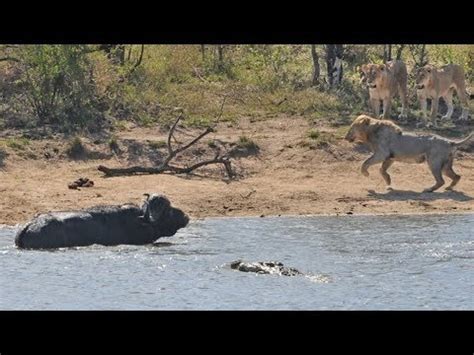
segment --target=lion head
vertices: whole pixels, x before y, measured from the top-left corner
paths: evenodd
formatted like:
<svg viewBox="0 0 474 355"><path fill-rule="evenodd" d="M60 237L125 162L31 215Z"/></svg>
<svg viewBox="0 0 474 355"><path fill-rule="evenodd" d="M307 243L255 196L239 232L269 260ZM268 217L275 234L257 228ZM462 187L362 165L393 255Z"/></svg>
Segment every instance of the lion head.
<svg viewBox="0 0 474 355"><path fill-rule="evenodd" d="M367 64L365 69L366 81L369 88L374 89L378 87L380 88L384 86L387 81L387 78L390 72L389 68L384 64Z"/></svg>
<svg viewBox="0 0 474 355"><path fill-rule="evenodd" d="M354 120L349 129L344 139L350 142L357 142L364 143L368 141L371 137L381 129L385 129L389 131L394 134L401 134L402 132L401 128L396 125L392 122L388 120L378 120L370 117L366 115L360 115Z"/></svg>
<svg viewBox="0 0 474 355"><path fill-rule="evenodd" d="M417 90L422 90L426 87L430 87L432 85L433 77L435 69L433 66L429 65L425 65L417 70L416 75L416 86Z"/></svg>

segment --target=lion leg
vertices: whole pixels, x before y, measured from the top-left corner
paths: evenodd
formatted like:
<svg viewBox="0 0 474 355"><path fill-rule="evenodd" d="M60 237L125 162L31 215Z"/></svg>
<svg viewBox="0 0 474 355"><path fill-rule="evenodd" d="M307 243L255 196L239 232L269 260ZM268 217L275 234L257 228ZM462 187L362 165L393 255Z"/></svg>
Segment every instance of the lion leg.
<svg viewBox="0 0 474 355"><path fill-rule="evenodd" d="M446 95L443 98L445 101L448 108L446 115L442 116L442 119L447 119L447 120L451 119L451 118L453 111L453 105L452 101L453 97L453 91L451 88Z"/></svg>
<svg viewBox="0 0 474 355"><path fill-rule="evenodd" d="M433 98L431 104L431 112L430 116L434 126L436 127L437 125L437 117L439 102L439 98L437 97L435 98Z"/></svg>
<svg viewBox="0 0 474 355"><path fill-rule="evenodd" d="M383 100L383 113L382 118L386 119L389 118L390 118L391 104L391 99L389 98Z"/></svg>
<svg viewBox="0 0 474 355"><path fill-rule="evenodd" d="M430 115L433 120L437 118L438 108L439 103L439 99L438 97L434 97L432 100L431 107L431 113Z"/></svg>
<svg viewBox="0 0 474 355"><path fill-rule="evenodd" d="M407 119L408 115L408 98L407 89L402 87L403 86L399 86L399 93L401 100L402 107L401 112L399 116L399 119Z"/></svg>
<svg viewBox="0 0 474 355"><path fill-rule="evenodd" d="M455 173L452 167L453 161L452 157L445 165L442 170L445 175L449 177L452 181L450 185L445 189L448 190L452 190L454 186L458 183L461 178L461 176Z"/></svg>
<svg viewBox="0 0 474 355"><path fill-rule="evenodd" d="M378 99L370 99L370 102L376 118L377 116L378 118L380 111L380 100Z"/></svg>
<svg viewBox="0 0 474 355"><path fill-rule="evenodd" d="M367 177L369 176L368 168L373 165L380 163L386 160L388 156L377 153L370 157L362 164L361 171L362 174Z"/></svg>
<svg viewBox="0 0 474 355"><path fill-rule="evenodd" d="M442 186L443 186L445 182L442 176L442 169L443 165L442 162L433 162L430 160L428 160L428 164L430 169L432 173L435 178L436 182L432 187L424 189L423 192L432 192L438 189Z"/></svg>
<svg viewBox="0 0 474 355"><path fill-rule="evenodd" d="M462 87L456 87L456 91L462 105L462 112L461 116L458 120L467 120L468 116L468 96L467 91L464 84Z"/></svg>
<svg viewBox="0 0 474 355"><path fill-rule="evenodd" d="M381 168L380 167L380 172L387 186L390 186L391 184L391 178L389 174L387 172L388 168L392 165L394 161L390 159L383 161Z"/></svg>
<svg viewBox="0 0 474 355"><path fill-rule="evenodd" d="M427 109L427 98L425 97L421 97L419 98L421 111L422 118L426 119L425 118L428 116L426 115Z"/></svg>

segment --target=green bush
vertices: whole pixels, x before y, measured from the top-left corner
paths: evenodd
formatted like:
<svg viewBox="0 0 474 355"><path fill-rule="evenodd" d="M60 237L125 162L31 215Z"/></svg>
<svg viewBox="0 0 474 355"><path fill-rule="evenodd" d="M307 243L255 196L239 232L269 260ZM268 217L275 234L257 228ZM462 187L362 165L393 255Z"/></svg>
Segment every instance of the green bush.
<svg viewBox="0 0 474 355"><path fill-rule="evenodd" d="M118 144L118 140L116 136L113 136L109 139L108 144L110 149L115 152L118 152L120 149Z"/></svg>
<svg viewBox="0 0 474 355"><path fill-rule="evenodd" d="M90 121L100 119L100 114L91 75L92 68L85 53L87 47L82 45L26 45L21 47L18 54L20 58L24 74L21 79L25 88L24 92L40 124L46 123L63 124L69 127L74 126L84 126Z"/></svg>
<svg viewBox="0 0 474 355"><path fill-rule="evenodd" d="M317 140L320 137L321 133L321 132L315 129L310 129L308 133L308 137L313 140Z"/></svg>
<svg viewBox="0 0 474 355"><path fill-rule="evenodd" d="M20 46L0 46L0 58L15 57L15 62L0 61L0 90L2 94L0 105L0 127L30 127L51 124L70 131L80 128L99 129L109 122L112 128L123 129L127 120L143 126L168 125L175 120L178 114L184 113L183 124L190 126L207 126L219 116L223 94L228 96L220 120L232 122L245 116L252 121L265 119L279 115L299 115L315 120L339 121L368 110L366 89L360 85L357 67L366 62L383 62L383 45L344 45L344 81L336 88L328 88L325 58L325 44L314 47L319 56L320 72L319 84L312 88L313 64L310 45L223 45L220 57L217 45L145 45L142 52L142 45L110 45L116 49L109 53L98 45L24 45ZM472 45L426 45L425 49L430 63L437 65L456 63L464 66L469 81L474 80L474 51ZM418 46L406 46L402 52L402 58L412 73ZM395 54L400 45L392 45L392 58ZM410 75L410 87L413 88L413 75Z"/></svg>
<svg viewBox="0 0 474 355"><path fill-rule="evenodd" d="M237 146L243 148L251 150L258 150L259 148L259 146L251 139L246 136L240 136L238 142L237 141Z"/></svg>
<svg viewBox="0 0 474 355"><path fill-rule="evenodd" d="M80 137L76 136L69 143L69 145L66 151L66 154L71 158L75 159L83 157L87 152L86 147L84 146Z"/></svg>

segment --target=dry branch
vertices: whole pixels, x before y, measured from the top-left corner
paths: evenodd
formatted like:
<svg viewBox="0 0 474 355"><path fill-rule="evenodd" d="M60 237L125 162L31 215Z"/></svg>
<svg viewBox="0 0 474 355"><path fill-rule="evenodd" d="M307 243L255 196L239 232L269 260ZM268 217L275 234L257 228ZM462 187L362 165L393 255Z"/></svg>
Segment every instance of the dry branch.
<svg viewBox="0 0 474 355"><path fill-rule="evenodd" d="M97 168L107 176L119 176L141 174L159 174L164 173L183 174L187 174L201 167L213 164L222 164L224 167L229 178L232 179L235 175L232 169L230 158L227 152L223 154L218 147L214 159L205 160L194 164L190 166L180 167L181 166L170 165L171 161L179 154L193 146L209 133L214 132L214 127L209 127L188 143L177 148L172 147L172 137L176 141L174 134L179 122L184 117L180 114L171 127L168 134L167 145L168 155L159 166L153 167L136 166L125 168L111 168L101 165ZM225 98L224 98L217 121L219 120L222 115Z"/></svg>

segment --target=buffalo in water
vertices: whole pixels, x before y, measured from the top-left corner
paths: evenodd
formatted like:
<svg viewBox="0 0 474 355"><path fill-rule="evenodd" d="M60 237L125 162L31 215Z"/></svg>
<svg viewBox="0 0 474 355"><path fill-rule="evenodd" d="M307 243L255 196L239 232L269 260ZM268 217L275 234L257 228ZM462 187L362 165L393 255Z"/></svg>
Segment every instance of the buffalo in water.
<svg viewBox="0 0 474 355"><path fill-rule="evenodd" d="M157 194L146 194L147 198L141 207L134 204L127 204L115 206L99 206L79 211L52 212L38 215L19 230L15 239L15 244L18 248L33 249L45 249L66 247L85 246L96 244L109 246L123 244L142 245L152 243L161 237L173 236L179 229L185 227L189 221L188 216L179 209L172 207L169 200L165 196Z"/></svg>

